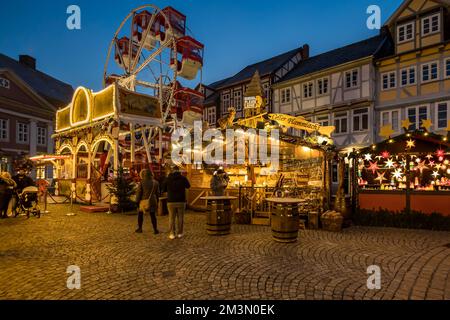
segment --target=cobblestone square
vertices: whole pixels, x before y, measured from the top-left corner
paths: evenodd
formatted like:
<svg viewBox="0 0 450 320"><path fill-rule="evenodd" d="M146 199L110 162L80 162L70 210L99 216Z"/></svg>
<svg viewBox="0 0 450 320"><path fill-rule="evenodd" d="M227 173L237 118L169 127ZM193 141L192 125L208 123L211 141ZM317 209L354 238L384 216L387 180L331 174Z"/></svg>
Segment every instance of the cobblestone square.
<svg viewBox="0 0 450 320"><path fill-rule="evenodd" d="M91 214L79 212L74 216L66 216L69 206L51 205L49 213L40 219L23 217L0 220L0 299L91 299L95 300L140 299L285 299L293 300L308 299L450 299L450 232L353 227L338 233L319 231L301 231L298 244L280 244L272 241L270 227L260 226L233 225L232 234L224 237L211 237L206 234L204 214L191 212L185 218L185 238L172 241L167 238L168 217L158 217L161 235L153 236L149 217L144 221L144 234L135 234L136 216L99 213ZM382 290L367 290L367 268L372 265L381 266ZM81 267L81 290L69 290L65 284L69 275L65 271L70 264Z"/></svg>

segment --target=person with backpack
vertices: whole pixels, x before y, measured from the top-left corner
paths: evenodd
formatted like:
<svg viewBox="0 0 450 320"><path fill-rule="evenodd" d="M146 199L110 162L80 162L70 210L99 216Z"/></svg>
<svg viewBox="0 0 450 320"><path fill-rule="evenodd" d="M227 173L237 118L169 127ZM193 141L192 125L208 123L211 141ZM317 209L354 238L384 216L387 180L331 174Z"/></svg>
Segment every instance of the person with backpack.
<svg viewBox="0 0 450 320"><path fill-rule="evenodd" d="M155 236L159 233L157 226L157 221L156 214L158 206L158 201L160 190L158 181L154 177L152 172L146 168L140 172L140 176L141 180L138 186L137 192L137 196L136 200L139 206L138 211L138 229L134 232L139 233L143 233L143 228L144 214L149 214L151 218L152 223Z"/></svg>

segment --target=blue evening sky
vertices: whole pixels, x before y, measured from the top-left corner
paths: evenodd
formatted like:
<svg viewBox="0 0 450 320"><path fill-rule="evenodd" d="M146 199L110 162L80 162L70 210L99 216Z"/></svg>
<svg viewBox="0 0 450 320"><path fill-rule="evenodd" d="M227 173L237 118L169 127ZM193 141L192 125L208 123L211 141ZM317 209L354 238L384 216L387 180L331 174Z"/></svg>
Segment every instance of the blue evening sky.
<svg viewBox="0 0 450 320"><path fill-rule="evenodd" d="M188 16L187 25L197 39L205 44L205 64L203 72L203 82L207 84L232 75L248 65L309 43L312 56L377 34L378 30L369 30L366 26L367 15L366 10L369 5L376 4L382 9L383 24L403 0L342 0L338 1L260 0L165 0L144 1L134 0L39 0L2 1L0 9L0 52L15 58L20 54L28 54L37 58L38 69L69 83L75 87L82 85L97 90L102 87L102 74L108 46L116 29L124 17L134 8L143 4L152 3L162 8L169 4ZM69 31L66 27L66 8L72 4L80 5L82 13L82 30Z"/></svg>

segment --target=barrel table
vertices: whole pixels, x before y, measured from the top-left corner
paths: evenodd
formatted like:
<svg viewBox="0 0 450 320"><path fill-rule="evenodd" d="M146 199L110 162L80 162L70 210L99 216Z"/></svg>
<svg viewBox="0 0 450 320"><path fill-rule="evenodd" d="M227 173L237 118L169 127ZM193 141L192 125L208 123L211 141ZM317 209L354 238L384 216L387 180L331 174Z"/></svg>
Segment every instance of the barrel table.
<svg viewBox="0 0 450 320"><path fill-rule="evenodd" d="M237 197L223 196L211 196L207 197L202 197L201 200L207 200L207 212L206 216L207 230L208 235L215 236L221 236L230 234L231 230L232 216L232 212L231 201L237 199Z"/></svg>
<svg viewBox="0 0 450 320"><path fill-rule="evenodd" d="M271 222L272 236L275 241L283 243L291 243L296 242L298 238L299 224L299 204L305 201L304 199L296 198L267 198L266 201L270 202L275 204L275 209L271 215Z"/></svg>

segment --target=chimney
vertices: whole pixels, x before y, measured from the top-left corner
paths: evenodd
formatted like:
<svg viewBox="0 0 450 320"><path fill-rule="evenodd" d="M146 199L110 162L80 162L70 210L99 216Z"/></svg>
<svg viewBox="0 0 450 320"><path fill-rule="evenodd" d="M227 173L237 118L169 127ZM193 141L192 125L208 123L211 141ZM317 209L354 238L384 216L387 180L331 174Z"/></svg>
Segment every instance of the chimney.
<svg viewBox="0 0 450 320"><path fill-rule="evenodd" d="M302 48L302 59L305 60L309 58L310 56L310 48L308 44L304 44Z"/></svg>
<svg viewBox="0 0 450 320"><path fill-rule="evenodd" d="M36 59L28 55L20 55L19 58L19 62L23 65L35 70L36 68Z"/></svg>

